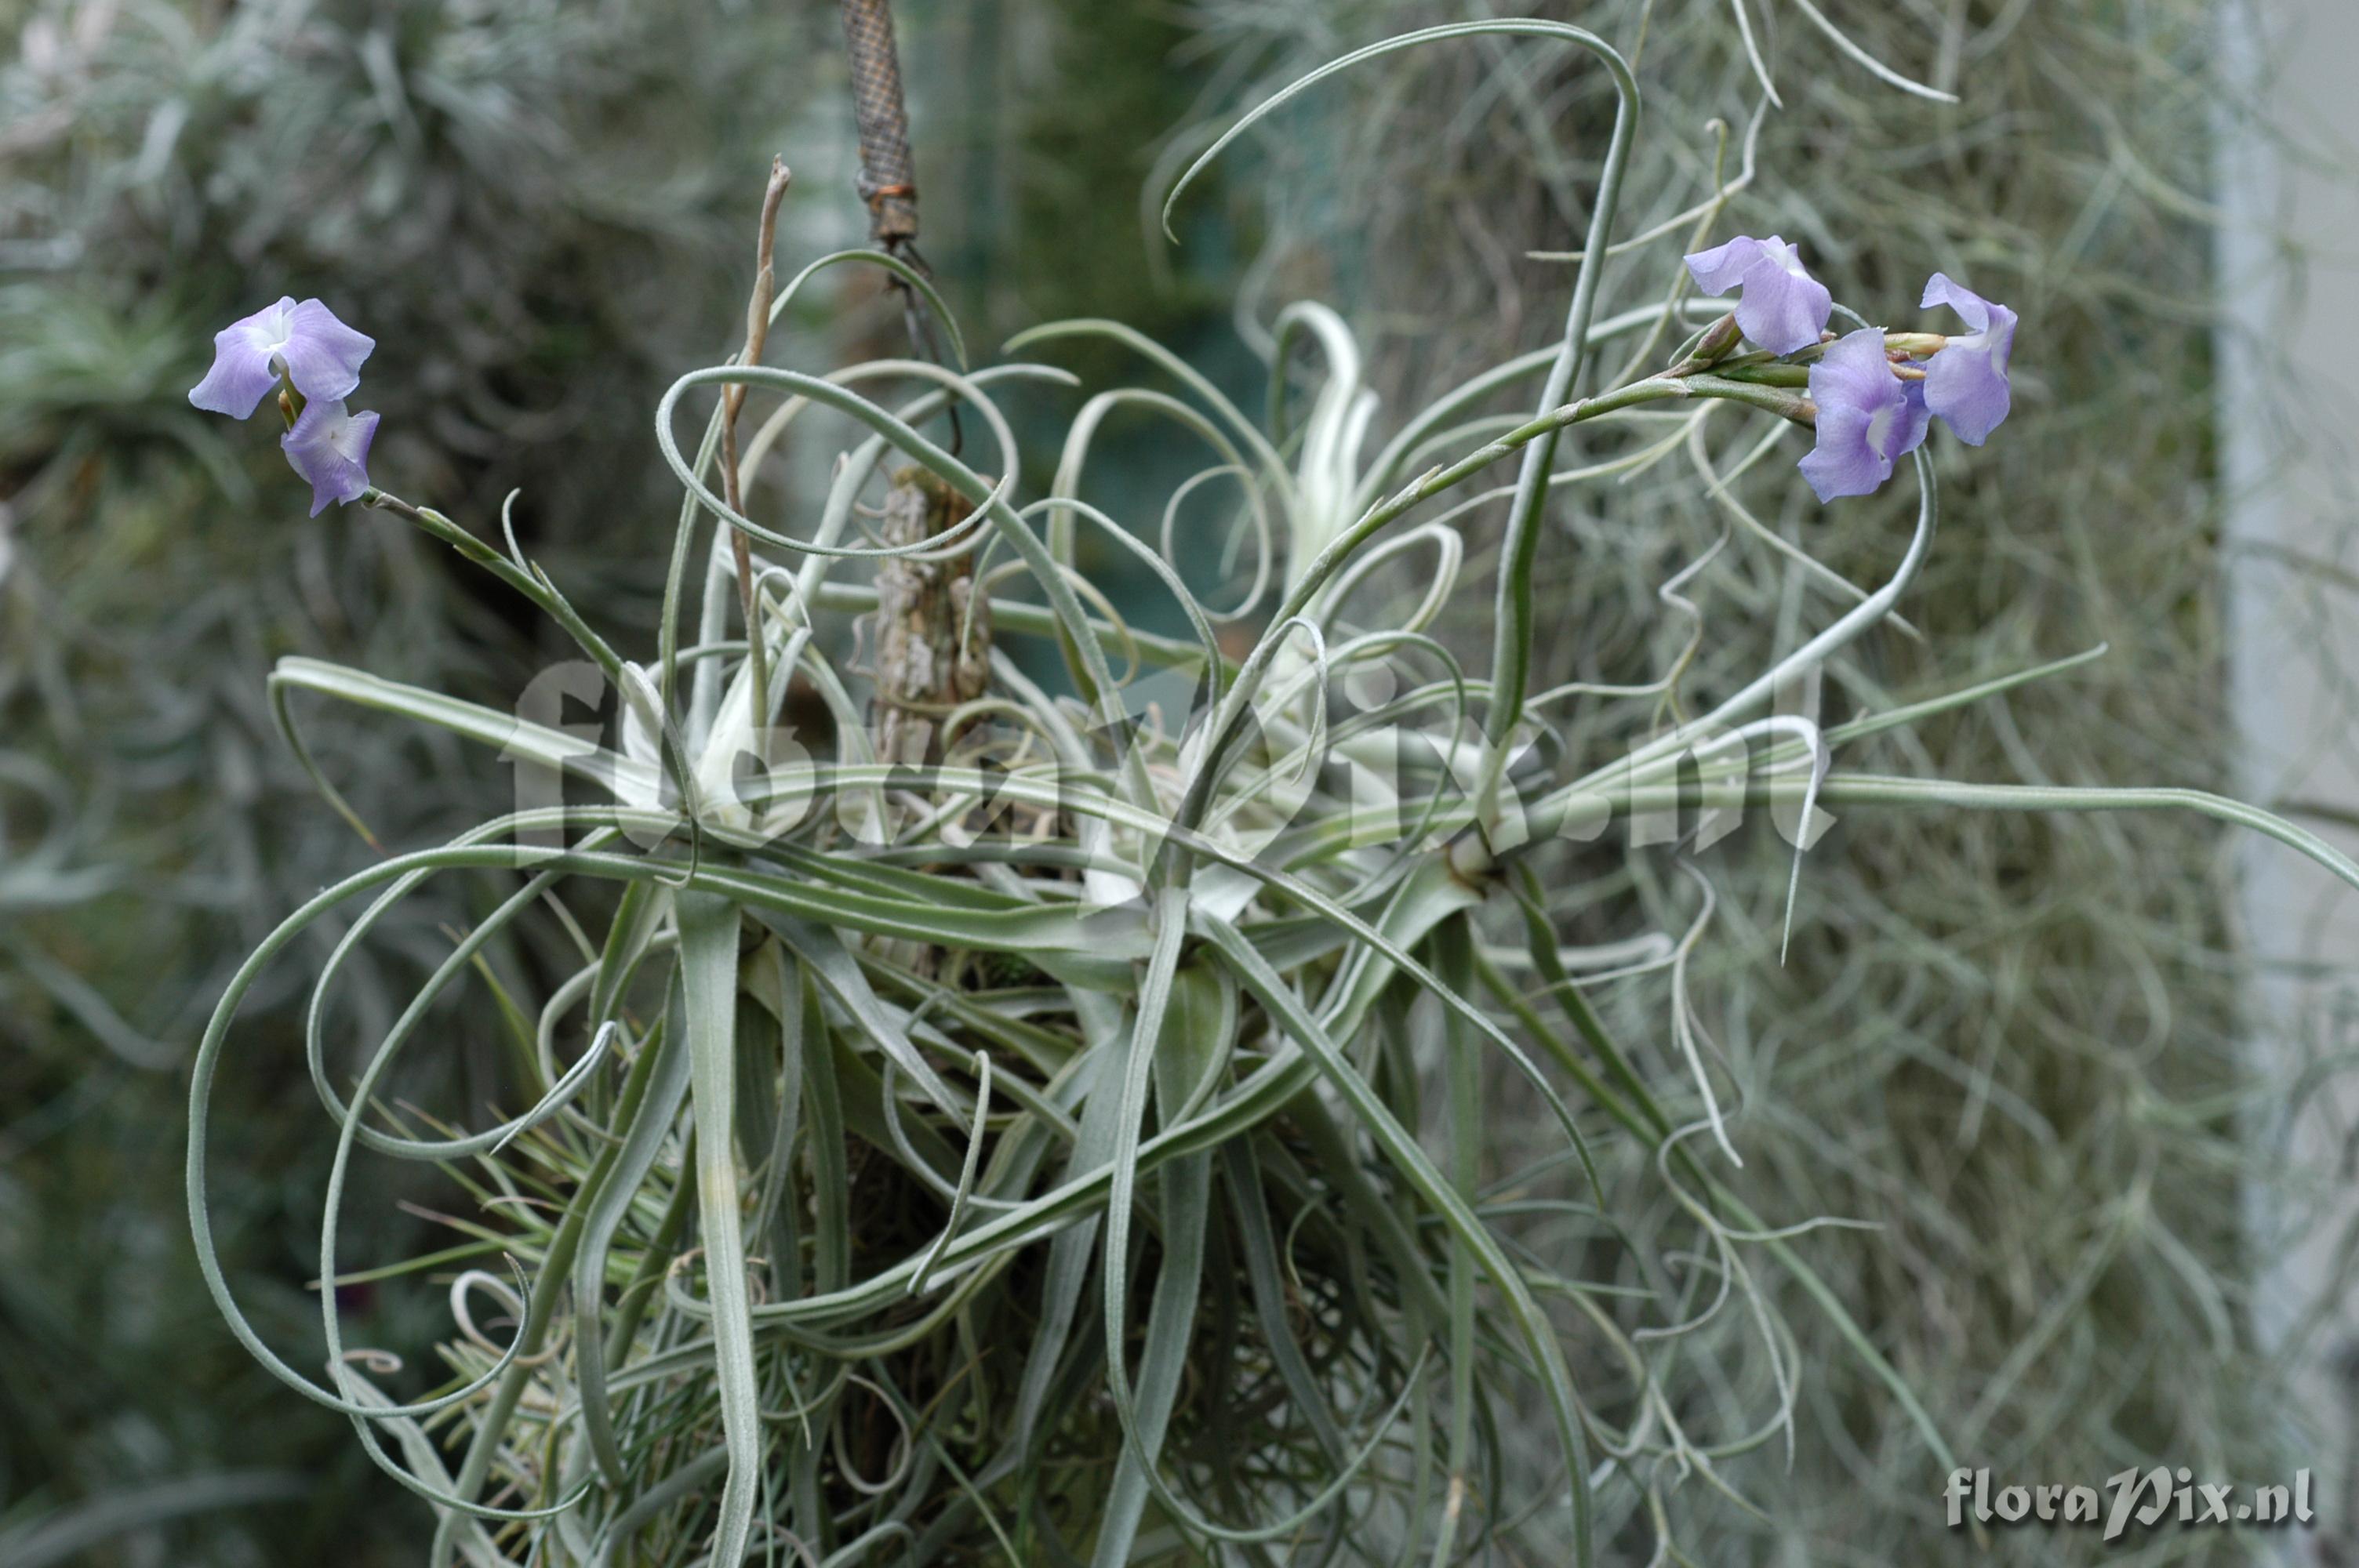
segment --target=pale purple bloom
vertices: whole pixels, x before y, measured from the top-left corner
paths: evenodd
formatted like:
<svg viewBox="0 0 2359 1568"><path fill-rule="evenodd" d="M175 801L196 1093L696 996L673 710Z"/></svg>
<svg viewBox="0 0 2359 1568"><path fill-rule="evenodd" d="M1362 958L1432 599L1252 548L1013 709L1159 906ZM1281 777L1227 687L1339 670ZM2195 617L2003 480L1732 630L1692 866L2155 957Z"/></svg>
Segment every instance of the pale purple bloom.
<svg viewBox="0 0 2359 1568"><path fill-rule="evenodd" d="M2008 372L2017 317L2010 308L1985 299L1938 272L1930 278L1920 303L1924 308L1945 303L1973 329L1971 335L1954 336L1928 362L1924 387L1926 403L1964 442L1979 446L2008 414L2011 402Z"/></svg>
<svg viewBox="0 0 2359 1568"><path fill-rule="evenodd" d="M1930 418L1921 384L1899 380L1887 358L1883 330L1871 327L1847 334L1829 346L1809 373L1809 392L1816 408L1816 445L1798 465L1821 502L1871 492L1890 478L1898 459L1922 443Z"/></svg>
<svg viewBox="0 0 2359 1568"><path fill-rule="evenodd" d="M364 464L380 418L376 412L348 413L342 401L315 399L309 403L292 428L280 438L291 467L313 487L312 516L317 516L331 501L346 503L361 496L371 486Z"/></svg>
<svg viewBox="0 0 2359 1568"><path fill-rule="evenodd" d="M1743 289L1734 317L1745 337L1774 353L1788 354L1819 343L1832 308L1830 291L1808 275L1794 246L1774 234L1765 240L1741 235L1716 248L1686 255L1685 261L1698 287L1709 295L1723 295L1734 288Z"/></svg>
<svg viewBox="0 0 2359 1568"><path fill-rule="evenodd" d="M361 365L374 349L374 340L346 326L317 297L298 302L286 297L215 335L215 360L209 373L188 395L194 407L243 418L249 417L284 373L303 399L336 403L357 388Z"/></svg>

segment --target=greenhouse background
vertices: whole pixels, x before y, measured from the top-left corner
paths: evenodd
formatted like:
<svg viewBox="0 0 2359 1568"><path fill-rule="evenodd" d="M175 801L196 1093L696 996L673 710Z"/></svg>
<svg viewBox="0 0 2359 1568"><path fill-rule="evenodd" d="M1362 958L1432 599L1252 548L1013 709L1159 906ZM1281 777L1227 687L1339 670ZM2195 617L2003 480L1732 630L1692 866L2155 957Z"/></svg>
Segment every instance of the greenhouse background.
<svg viewBox="0 0 2359 1568"><path fill-rule="evenodd" d="M1940 529L1897 617L1852 643L1800 698L1844 718L1927 704L1835 754L1855 771L2042 791L2153 791L2132 810L1886 810L1831 798L1832 827L1797 853L1763 816L1705 846L1582 845L1549 871L1591 889L1549 949L1636 959L1580 986L1681 1116L1726 1113L1737 1165L1714 1166L1766 1231L1741 1292L1623 1390L1603 1325L1628 1279L1551 1321L1577 1383L1685 1438L1599 1465L1596 1561L1708 1563L2359 1562L2351 889L2288 847L2167 792L2234 799L2358 847L2359 15L2336 0L1607 0L1526 10L1403 0L904 0L893 9L939 312L872 267L819 276L771 329L766 362L815 374L862 361L942 357L912 312L954 322L973 362L1038 357L1080 378L1066 400L1010 394L1021 503L1056 470L1086 393L1153 380L1121 340L1003 346L1051 321L1107 319L1136 329L1255 418L1272 402L1272 338L1297 301L1346 324L1375 398L1364 460L1415 409L1515 356L1555 348L1593 208L1614 102L1595 57L1560 42L1480 31L1374 59L1287 102L1163 201L1236 120L1325 61L1419 27L1537 15L1593 32L1632 63L1642 129L1623 181L1625 245L1597 269L1616 308L1686 290L1678 255L1739 234L1782 232L1835 297L1919 331L1919 279L1934 269L2019 311L2011 417L1985 446L1929 440ZM774 154L792 167L777 221L780 276L868 240L861 149L836 6L34 0L8 7L0 70L0 1564L413 1562L450 1517L380 1473L352 1420L288 1390L233 1337L191 1248L183 1168L192 1063L245 957L306 900L388 855L443 844L517 798L498 748L299 695L305 758L288 746L267 683L282 659L325 661L505 712L572 652L560 625L389 511L353 503L307 520L281 454L189 406L222 326L281 295L322 297L375 338L369 406L383 417L370 473L497 547L503 529L589 621L648 660L683 489L654 436L658 400L745 343L756 215ZM1913 490L1828 503L1701 436L1549 503L1534 588L1534 689L1649 677L1680 682L1612 711L1568 707L1570 754L1685 721L1882 582L1918 514ZM239 1008L234 1062L212 1087L210 1217L221 1268L257 1333L308 1378L321 1376L321 1205L338 1138L303 1065L309 983L333 925L266 969ZM1365 1525L1223 1541L1159 1498L1132 1518L1131 1562L1570 1562L1553 1426L1500 1343L1493 1471L1444 1506L1397 1503L1372 1479L1412 1441L1380 1443L1339 1509ZM394 1271L480 1233L501 1178L428 1162L355 1165L329 1292L347 1345L409 1363L397 1398L491 1366L508 1275ZM1500 1212L1519 1257L1571 1276L1615 1249L1661 1262L1662 1306L1694 1312L1737 1275L1689 1216L1658 1149L1599 1141L1590 1191L1566 1175L1560 1124L1497 1061L1470 1090L1488 1119L1473 1186ZM485 948L499 979L444 1004L385 1098L413 1132L492 1126L520 1100L515 1021L571 971L557 927ZM2314 1520L2287 1529L1952 1526L1951 1471L2096 1487L2156 1467L2250 1487L2304 1475ZM521 879L447 879L398 907L342 966L331 1069L344 1091L424 979ZM1201 449L1167 423L1115 413L1092 447L1084 494L1151 553ZM1060 1481L1043 1533L984 1484L981 1525L928 1533L930 1511L866 1560L1102 1560L1086 1483ZM1186 1402L1227 1363L1189 1361L1172 1482L1218 1519L1303 1506L1321 1447L1255 1454L1251 1487L1226 1493ZM1067 542L1092 611L1152 639L1192 634L1140 552L1084 529ZM808 533L850 425L778 440L760 485ZM1444 1433L1462 1405L1447 1376L1339 1354L1346 1437L1429 1378ZM689 1562L712 1552L720 1473L668 1454L682 1523L614 1561ZM1471 674L1488 672L1496 620L1487 591L1451 599L1423 629ZM1345 380L1331 337L1281 355L1277 423ZM462 1560L573 1562L571 1536L516 1525L462 1536ZM1461 578L1488 582L1503 556L1506 507L1455 517ZM1418 462L1441 462L1530 416L1522 383ZM1472 970L1521 937L1512 883L1469 924ZM1431 1006L1401 1010L1407 1059L1474 1049ZM1069 694L1053 636L1006 636L1044 704ZM999 1332L1032 1333L1042 1268L1018 1261ZM1072 1394L1111 1470L1133 1416ZM1227 605L1251 571L1181 554L1174 563ZM1708 314L1607 343L1665 362ZM1377 575L1395 614L1417 604L1419 561ZM1349 1325L1355 1309L1296 1281L1295 1310ZM912 1121L920 1152L967 1152L954 1120ZM793 1560L782 1499L755 1547ZM1593 1132L1596 1108L1544 1057L1540 1066ZM1218 627L1220 651L1243 660L1264 623ZM455 1476L465 1428L423 1423Z"/></svg>

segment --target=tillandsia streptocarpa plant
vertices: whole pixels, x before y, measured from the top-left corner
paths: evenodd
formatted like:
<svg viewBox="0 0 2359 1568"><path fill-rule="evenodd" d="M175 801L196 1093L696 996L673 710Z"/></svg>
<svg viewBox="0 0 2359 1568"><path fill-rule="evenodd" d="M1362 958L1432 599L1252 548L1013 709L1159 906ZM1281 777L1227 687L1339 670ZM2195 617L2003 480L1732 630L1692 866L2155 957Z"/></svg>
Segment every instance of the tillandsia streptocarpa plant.
<svg viewBox="0 0 2359 1568"><path fill-rule="evenodd" d="M238 415L277 393L289 460L315 489L419 526L548 614L581 649L505 714L314 660L282 660L270 683L291 746L300 697L326 696L449 730L518 763L519 806L441 846L388 855L289 914L228 988L195 1062L188 1173L191 1223L214 1298L245 1346L292 1389L350 1417L370 1456L436 1509L433 1563L1453 1563L1498 1542L1527 1561L1680 1554L1673 1497L1684 1482L1730 1492L1738 1457L1795 1440L1799 1368L1756 1272L1771 1265L1799 1279L1950 1467L1944 1437L1794 1242L1821 1219L1758 1215L1744 1196L1739 1117L1683 974L1714 897L1693 856L1764 803L1794 850L1789 924L1807 849L1834 808L2195 809L2268 833L2359 883L2359 864L2267 814L2193 792L1987 786L1843 772L1836 747L2070 666L2073 660L1833 726L1784 699L1895 611L1935 539L1931 422L1978 444L2008 415L2014 315L1937 274L1923 291L1973 332L1886 331L1835 303L1781 238L1708 240L1717 200L1624 244L1693 235L1625 309L1599 308L1639 95L1622 57L1577 27L1500 20L1428 28L1340 58L1245 115L1180 181L1298 92L1390 50L1484 35L1569 42L1593 54L1620 94L1561 341L1440 395L1362 458L1377 411L1340 315L1298 304L1275 323L1268 417L1257 424L1177 355L1113 322L1067 321L1019 334L1010 353L1092 337L1131 349L1169 385L1099 391L1078 406L1045 491L1028 500L1005 398L1060 393L1074 378L1030 360L976 368L923 273L888 251L841 251L776 280L773 175L744 351L678 379L657 406L657 445L685 492L661 619L627 658L526 556L507 515L495 542L368 481L369 416L348 413L366 341L321 307L284 302L230 330L198 399ZM1748 469L1809 426L1800 471L1823 501L1873 492L1910 460L1917 514L1889 577L1785 656L1725 692L1681 689L1697 630L1657 682L1533 689L1534 567L1552 497L1657 463L1722 416L1745 422ZM320 1238L324 1379L263 1343L212 1258L206 1111L248 989L348 905L358 907L312 977L308 1070L339 1131ZM452 871L519 879L338 1084L338 973L405 895ZM769 325L818 272L878 266L934 318L951 363L882 359L822 375L762 363ZM361 1152L439 1163L479 1205L448 1249L355 1271L336 1246L345 1186ZM381 1093L403 1049L449 1026L462 981L486 999L463 1015L513 1036L518 1111L471 1131ZM397 1395L397 1356L345 1344L332 1283L408 1273L445 1278L455 1324L438 1384ZM1210 460L1168 499L1156 548L1082 493L1097 432L1117 414L1166 420ZM1696 893L1692 924L1598 951L1560 942L1609 850L1674 855ZM1453 517L1506 506L1488 671L1473 675L1429 627L1471 581ZM855 429L816 506L765 505L754 481L822 411ZM1155 575L1189 634L1137 630L1080 569L1084 528ZM1673 1003L1652 1039L1616 1038L1583 989L1634 968L1669 973ZM1540 1107L1562 1136L1554 1157L1505 1172L1485 1157L1486 1107L1504 1091ZM1688 1232L1633 1231L1599 1156L1612 1142L1689 1217ZM580 953L569 975L502 973L502 932L553 920ZM1578 703L1632 716L1618 753L1571 755L1557 714ZM1749 1325L1743 1362L1688 1348L1723 1314ZM1327 377L1296 425L1290 350L1309 341ZM1537 412L1502 430L1477 410L1537 378ZM692 454L674 428L682 404L716 400ZM1710 550L1660 589L1680 620ZM1628 370L1583 378L1608 344ZM777 404L739 438L754 394ZM1537 1415L1553 1445L1513 1441Z"/></svg>

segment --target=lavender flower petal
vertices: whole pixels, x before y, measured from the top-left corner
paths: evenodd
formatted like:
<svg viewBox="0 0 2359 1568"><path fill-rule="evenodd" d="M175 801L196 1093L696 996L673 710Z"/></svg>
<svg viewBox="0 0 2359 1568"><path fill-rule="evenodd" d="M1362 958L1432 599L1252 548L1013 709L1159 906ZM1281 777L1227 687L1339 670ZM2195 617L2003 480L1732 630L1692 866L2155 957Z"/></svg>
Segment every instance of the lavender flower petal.
<svg viewBox="0 0 2359 1568"><path fill-rule="evenodd" d="M1898 459L1922 442L1930 416L1921 385L1897 377L1886 357L1883 330L1871 328L1850 333L1830 346L1810 373L1810 393L1817 407L1816 445L1798 466L1821 502L1873 492L1890 478Z"/></svg>
<svg viewBox="0 0 2359 1568"><path fill-rule="evenodd" d="M1763 252L1763 242L1749 236L1738 236L1717 247L1702 252L1687 254L1683 258L1698 287L1708 295L1720 296L1743 285L1746 272Z"/></svg>
<svg viewBox="0 0 2359 1568"><path fill-rule="evenodd" d="M1689 254L1684 258L1700 289L1715 296L1742 288L1735 319L1746 337L1776 354L1790 353L1818 343L1832 308L1830 291L1807 274L1795 247L1774 234L1765 240L1741 235L1714 249Z"/></svg>
<svg viewBox="0 0 2359 1568"><path fill-rule="evenodd" d="M285 340L284 323L296 306L291 297L283 297L279 301L232 324L214 335L215 359L208 373L187 395L194 407L243 419L249 416L278 379L272 362L278 344Z"/></svg>
<svg viewBox="0 0 2359 1568"><path fill-rule="evenodd" d="M215 334L215 361L206 375L188 395L194 407L242 418L250 416L283 372L306 400L340 401L358 387L360 366L373 350L375 341L345 325L320 300L284 297Z"/></svg>
<svg viewBox="0 0 2359 1568"><path fill-rule="evenodd" d="M362 495L371 485L364 465L380 419L376 412L348 413L342 401L312 400L281 442L291 467L313 487L313 502L310 514L316 517L332 501L345 504Z"/></svg>
<svg viewBox="0 0 2359 1568"><path fill-rule="evenodd" d="M1973 329L1969 335L1954 336L1928 362L1924 397L1931 412L1940 416L1962 441L1979 446L2007 416L2012 403L2008 373L2017 317L2010 308L1985 299L1938 272L1930 278L1920 304L1926 308L1947 304Z"/></svg>
<svg viewBox="0 0 2359 1568"><path fill-rule="evenodd" d="M289 335L281 351L292 384L306 399L342 400L358 387L361 366L375 348L375 340L343 324L321 301L314 297L297 304L289 318Z"/></svg>

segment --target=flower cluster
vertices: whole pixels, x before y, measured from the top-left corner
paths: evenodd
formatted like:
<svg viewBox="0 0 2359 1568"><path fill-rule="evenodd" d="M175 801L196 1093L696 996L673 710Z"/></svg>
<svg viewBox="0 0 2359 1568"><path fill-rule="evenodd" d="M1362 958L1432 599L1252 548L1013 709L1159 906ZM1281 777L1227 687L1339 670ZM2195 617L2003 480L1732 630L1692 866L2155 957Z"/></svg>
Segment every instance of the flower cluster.
<svg viewBox="0 0 2359 1568"><path fill-rule="evenodd" d="M331 502L350 503L369 490L365 461L379 421L375 412L349 412L345 401L358 386L360 367L375 346L374 340L346 326L317 297L298 302L288 296L216 333L214 363L188 396L195 407L241 419L250 417L265 397L277 389L288 428L280 442L290 464L313 488L313 517Z"/></svg>
<svg viewBox="0 0 2359 1568"><path fill-rule="evenodd" d="M1808 275L1794 246L1775 234L1765 240L1744 236L1684 258L1697 286L1710 295L1741 292L1733 318L1744 336L1774 356L1816 352L1808 368L1808 392L1815 411L1817 443L1798 467L1821 501L1872 492L1890 477L1898 460L1924 439L1930 418L1938 416L1963 441L1979 446L2006 416L2010 405L2008 374L2017 315L1938 272L1928 280L1919 308L1948 307L1967 323L1968 335L1913 335L1906 347L1892 346L1882 328L1867 328L1825 341L1832 303L1829 290Z"/></svg>

